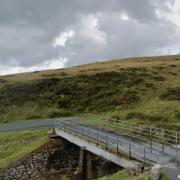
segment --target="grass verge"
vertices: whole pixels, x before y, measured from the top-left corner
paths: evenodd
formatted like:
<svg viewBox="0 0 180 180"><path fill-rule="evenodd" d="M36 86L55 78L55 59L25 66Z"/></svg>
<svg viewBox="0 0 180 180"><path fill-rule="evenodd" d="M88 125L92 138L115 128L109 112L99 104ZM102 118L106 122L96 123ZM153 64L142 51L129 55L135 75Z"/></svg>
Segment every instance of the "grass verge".
<svg viewBox="0 0 180 180"><path fill-rule="evenodd" d="M133 177L128 175L127 173L123 171L120 171L114 174L109 176L105 176L97 179L100 180L148 180L148 174L142 174L138 176L133 176Z"/></svg>
<svg viewBox="0 0 180 180"><path fill-rule="evenodd" d="M40 129L38 130L31 130L19 132L1 133L0 134L0 169L6 167L12 163L30 153L34 150L41 146L48 141L47 131L49 130L45 129Z"/></svg>

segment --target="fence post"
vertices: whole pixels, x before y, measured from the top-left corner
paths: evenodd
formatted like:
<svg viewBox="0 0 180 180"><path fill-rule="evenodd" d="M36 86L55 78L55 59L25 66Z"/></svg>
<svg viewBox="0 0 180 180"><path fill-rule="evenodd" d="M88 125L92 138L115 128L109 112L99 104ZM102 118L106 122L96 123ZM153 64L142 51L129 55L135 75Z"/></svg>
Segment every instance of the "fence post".
<svg viewBox="0 0 180 180"><path fill-rule="evenodd" d="M162 129L162 152L164 152L164 129Z"/></svg>
<svg viewBox="0 0 180 180"><path fill-rule="evenodd" d="M140 123L139 128L139 141L141 145L141 141L142 131L142 125Z"/></svg>
<svg viewBox="0 0 180 180"><path fill-rule="evenodd" d="M131 161L131 142L129 140L129 158Z"/></svg>
<svg viewBox="0 0 180 180"><path fill-rule="evenodd" d="M152 127L150 127L150 147L152 153Z"/></svg>
<svg viewBox="0 0 180 180"><path fill-rule="evenodd" d="M81 125L80 127L80 136L82 139L82 133L83 129Z"/></svg>
<svg viewBox="0 0 180 180"><path fill-rule="evenodd" d="M116 150L117 156L118 154L118 150L119 152L118 145L118 137L117 137Z"/></svg>
<svg viewBox="0 0 180 180"><path fill-rule="evenodd" d="M178 132L176 132L176 156L177 158L178 148Z"/></svg>
<svg viewBox="0 0 180 180"><path fill-rule="evenodd" d="M146 151L145 146L143 150L144 150L144 165L146 161L146 153L145 149Z"/></svg>
<svg viewBox="0 0 180 180"><path fill-rule="evenodd" d="M129 128L129 139L131 142L132 138L132 125L130 123Z"/></svg>
<svg viewBox="0 0 180 180"><path fill-rule="evenodd" d="M97 130L97 133L96 142L98 146L98 128Z"/></svg>
<svg viewBox="0 0 180 180"><path fill-rule="evenodd" d="M115 118L114 120L114 132L115 130Z"/></svg>
<svg viewBox="0 0 180 180"><path fill-rule="evenodd" d="M105 128L107 132L108 128L108 122L109 124L108 119L105 120L107 121L105 126L107 127Z"/></svg>
<svg viewBox="0 0 180 180"><path fill-rule="evenodd" d="M88 136L88 140L90 140L90 128L89 126Z"/></svg>
<svg viewBox="0 0 180 180"><path fill-rule="evenodd" d="M106 133L105 140L106 138L105 143L105 148L107 151L107 131Z"/></svg>
<svg viewBox="0 0 180 180"><path fill-rule="evenodd" d="M53 125L54 123L54 130L56 127L56 121L55 119Z"/></svg>

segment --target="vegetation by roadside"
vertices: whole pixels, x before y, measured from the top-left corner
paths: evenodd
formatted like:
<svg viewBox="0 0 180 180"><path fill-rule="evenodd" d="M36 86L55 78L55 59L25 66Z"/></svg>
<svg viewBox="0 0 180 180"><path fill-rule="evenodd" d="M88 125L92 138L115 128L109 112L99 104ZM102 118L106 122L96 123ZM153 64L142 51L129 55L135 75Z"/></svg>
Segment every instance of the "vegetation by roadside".
<svg viewBox="0 0 180 180"><path fill-rule="evenodd" d="M129 176L126 172L122 171L120 171L112 175L106 176L103 177L98 179L99 180L148 180L148 176L149 178L148 174L142 174L138 176Z"/></svg>
<svg viewBox="0 0 180 180"><path fill-rule="evenodd" d="M8 165L17 160L30 153L34 150L38 148L48 141L47 131L49 130L45 129L40 129L38 130L31 130L19 132L1 133L0 134L0 169L3 168L7 167Z"/></svg>
<svg viewBox="0 0 180 180"><path fill-rule="evenodd" d="M112 175L101 177L103 178L98 178L98 180L149 180L149 175L146 173L144 173L138 176L130 176L124 171L120 171ZM163 173L160 179L161 180L169 180L168 176L167 178Z"/></svg>

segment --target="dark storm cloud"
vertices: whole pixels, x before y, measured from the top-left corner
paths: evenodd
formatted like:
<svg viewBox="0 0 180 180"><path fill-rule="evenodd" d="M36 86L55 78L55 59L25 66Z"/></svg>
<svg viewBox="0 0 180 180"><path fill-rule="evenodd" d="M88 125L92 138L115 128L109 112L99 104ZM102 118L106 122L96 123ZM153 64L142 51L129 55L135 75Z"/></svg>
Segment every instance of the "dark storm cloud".
<svg viewBox="0 0 180 180"><path fill-rule="evenodd" d="M70 66L94 61L97 59L103 59L142 55L152 55L164 53L164 50L178 43L179 39L179 28L174 24L166 19L160 18L157 14L157 10L169 12L171 11L167 3L174 4L174 0L150 0L146 1L142 0L63 0L12 0L0 0L0 74L4 67L22 67L26 68L38 65L48 61L56 60L60 57L65 58L69 60L66 65ZM56 47L53 46L54 39L64 32L73 31L73 35L64 47L60 45Z"/></svg>

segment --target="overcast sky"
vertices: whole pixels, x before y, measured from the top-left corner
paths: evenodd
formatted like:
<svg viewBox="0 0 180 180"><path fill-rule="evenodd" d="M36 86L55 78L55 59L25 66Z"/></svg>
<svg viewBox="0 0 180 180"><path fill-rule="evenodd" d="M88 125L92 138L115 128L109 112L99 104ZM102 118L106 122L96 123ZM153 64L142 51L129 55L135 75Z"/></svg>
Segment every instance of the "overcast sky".
<svg viewBox="0 0 180 180"><path fill-rule="evenodd" d="M67 67L87 63L94 62L98 60L137 56L175 54L180 53L180 0L0 0L0 75L14 73Z"/></svg>

